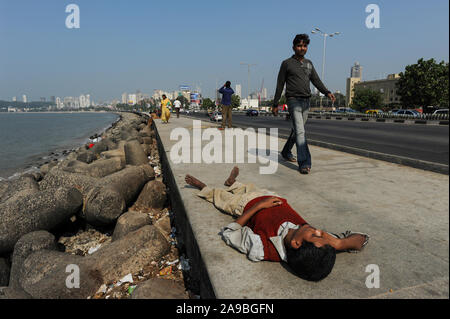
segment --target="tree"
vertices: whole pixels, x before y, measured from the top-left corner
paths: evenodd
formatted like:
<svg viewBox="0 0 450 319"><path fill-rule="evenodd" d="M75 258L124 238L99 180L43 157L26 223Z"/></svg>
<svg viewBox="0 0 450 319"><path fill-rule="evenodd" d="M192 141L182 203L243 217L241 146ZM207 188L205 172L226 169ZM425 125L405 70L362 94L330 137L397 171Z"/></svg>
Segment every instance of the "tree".
<svg viewBox="0 0 450 319"><path fill-rule="evenodd" d="M206 109L215 108L215 103L209 98L205 98L204 100L203 98L202 109Z"/></svg>
<svg viewBox="0 0 450 319"><path fill-rule="evenodd" d="M190 101L184 96L182 95L178 96L177 98L181 103L184 108L187 109L189 108Z"/></svg>
<svg viewBox="0 0 450 319"><path fill-rule="evenodd" d="M415 64L406 66L405 72L400 73L400 78L396 85L397 87L398 93L401 97L402 104L407 107L424 107L433 105L434 106L448 107L449 103L449 64L443 61L438 64L434 59L426 60L422 58Z"/></svg>
<svg viewBox="0 0 450 319"><path fill-rule="evenodd" d="M233 94L231 98L231 104L232 108L236 108L240 107L240 97L237 95Z"/></svg>
<svg viewBox="0 0 450 319"><path fill-rule="evenodd" d="M381 92L374 91L369 88L359 88L355 90L355 93L351 107L357 111L361 111L365 109L378 109L383 107L383 96Z"/></svg>

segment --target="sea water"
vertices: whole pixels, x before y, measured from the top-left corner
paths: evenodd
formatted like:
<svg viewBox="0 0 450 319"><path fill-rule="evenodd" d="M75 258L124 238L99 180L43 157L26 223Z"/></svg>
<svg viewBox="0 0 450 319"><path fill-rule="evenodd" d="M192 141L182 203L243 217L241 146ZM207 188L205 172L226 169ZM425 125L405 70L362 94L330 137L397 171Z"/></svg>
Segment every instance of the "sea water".
<svg viewBox="0 0 450 319"><path fill-rule="evenodd" d="M37 170L39 166L50 160L51 155L60 154L65 150L69 150L77 148L89 141L90 136L101 133L115 122L119 118L118 114L105 112L75 112L73 113L0 113L0 180L4 179L13 178L25 172Z"/></svg>

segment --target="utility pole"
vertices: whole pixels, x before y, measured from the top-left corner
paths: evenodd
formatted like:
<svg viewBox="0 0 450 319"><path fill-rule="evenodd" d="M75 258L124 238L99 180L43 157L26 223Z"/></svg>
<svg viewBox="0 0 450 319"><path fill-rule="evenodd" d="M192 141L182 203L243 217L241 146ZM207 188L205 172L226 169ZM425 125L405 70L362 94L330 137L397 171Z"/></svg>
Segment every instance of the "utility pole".
<svg viewBox="0 0 450 319"><path fill-rule="evenodd" d="M321 79L323 83L324 82L324 78L325 62L326 44L326 38L329 37L333 37L337 35L341 34L341 32L335 32L331 34L326 33L322 31L318 28L316 28L310 32L314 34L319 33L324 37L323 53L322 70L322 75ZM322 111L323 108L322 103L322 94L320 97L320 110Z"/></svg>

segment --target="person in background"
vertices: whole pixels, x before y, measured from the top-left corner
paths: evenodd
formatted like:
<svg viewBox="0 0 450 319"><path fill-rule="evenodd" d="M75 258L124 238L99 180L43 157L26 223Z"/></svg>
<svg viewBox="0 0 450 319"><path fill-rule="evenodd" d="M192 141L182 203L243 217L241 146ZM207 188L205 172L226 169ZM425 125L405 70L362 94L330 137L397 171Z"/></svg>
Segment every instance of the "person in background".
<svg viewBox="0 0 450 319"><path fill-rule="evenodd" d="M174 102L174 106L176 113L178 119L179 117L181 105L181 103L177 98Z"/></svg>
<svg viewBox="0 0 450 319"><path fill-rule="evenodd" d="M228 128L232 128L232 109L231 100L233 93L234 95L234 91L231 87L231 82L227 81L222 88L219 89L219 93L223 94L222 95L221 105L223 118L221 127L219 129L223 130L227 124Z"/></svg>
<svg viewBox="0 0 450 319"><path fill-rule="evenodd" d="M163 123L168 124L170 116L170 111L169 107L171 106L171 102L170 101L165 94L162 95L161 108L161 119Z"/></svg>

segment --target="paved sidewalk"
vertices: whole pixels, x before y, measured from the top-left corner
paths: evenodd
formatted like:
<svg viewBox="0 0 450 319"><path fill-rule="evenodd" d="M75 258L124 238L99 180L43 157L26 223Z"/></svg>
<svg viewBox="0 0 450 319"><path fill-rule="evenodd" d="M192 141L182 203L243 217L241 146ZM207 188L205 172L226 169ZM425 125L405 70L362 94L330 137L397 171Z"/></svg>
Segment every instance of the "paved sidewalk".
<svg viewBox="0 0 450 319"><path fill-rule="evenodd" d="M201 291L203 296L214 296L218 298L389 298L449 298L449 179L447 175L430 172L323 148L310 146L313 163L311 175L302 175L297 172L297 165L285 162L278 155L279 164L275 174L261 175L259 169L267 164L249 163L238 164L172 163L170 150L180 140L170 140L170 134L176 128L186 128L192 137L194 120L182 117L170 119L170 124L161 124L160 120L154 121L172 172L176 189L170 192L179 192L183 206L200 254L191 258L201 258L212 287L212 292ZM187 172L211 186L222 187L231 169L236 165L241 169L238 180L250 182L273 191L286 198L290 204L311 225L331 232L358 231L370 234L371 239L367 247L358 254L341 253L337 255L335 267L330 275L319 283L305 281L292 274L283 264L271 262L251 262L242 254L225 244L218 234L221 228L232 221L232 217L221 213L211 204L196 196L197 191L185 183L184 178ZM366 272L366 265L377 264L380 271L380 288L366 288L366 278L372 273ZM194 145L190 140L191 159L203 149ZM214 123L203 120L202 129L218 126ZM278 139L278 151L283 148L285 140ZM205 141L202 147L210 142Z"/></svg>

